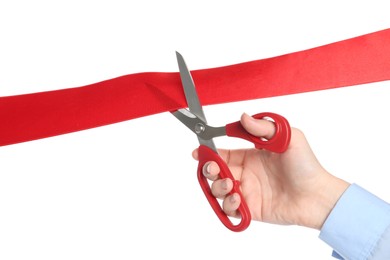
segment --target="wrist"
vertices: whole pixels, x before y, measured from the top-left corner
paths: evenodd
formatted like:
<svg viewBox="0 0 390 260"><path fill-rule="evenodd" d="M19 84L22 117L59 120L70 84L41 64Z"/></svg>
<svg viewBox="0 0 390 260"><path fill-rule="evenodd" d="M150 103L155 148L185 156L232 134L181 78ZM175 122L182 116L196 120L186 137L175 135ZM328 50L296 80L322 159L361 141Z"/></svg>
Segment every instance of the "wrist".
<svg viewBox="0 0 390 260"><path fill-rule="evenodd" d="M298 225L307 227L319 230L321 229L325 221L335 206L337 202L342 195L349 186L349 183L330 174L324 170L321 175L319 173L320 178L315 181L316 185L312 183L311 187L303 197L303 203L304 207L301 207L300 217L297 223Z"/></svg>
<svg viewBox="0 0 390 260"><path fill-rule="evenodd" d="M311 227L316 229L321 230L324 223L333 209L340 198L350 185L351 184L347 182L328 173L324 175L325 180L322 186L318 190L316 198L317 202L317 208L315 212L313 212L313 221Z"/></svg>

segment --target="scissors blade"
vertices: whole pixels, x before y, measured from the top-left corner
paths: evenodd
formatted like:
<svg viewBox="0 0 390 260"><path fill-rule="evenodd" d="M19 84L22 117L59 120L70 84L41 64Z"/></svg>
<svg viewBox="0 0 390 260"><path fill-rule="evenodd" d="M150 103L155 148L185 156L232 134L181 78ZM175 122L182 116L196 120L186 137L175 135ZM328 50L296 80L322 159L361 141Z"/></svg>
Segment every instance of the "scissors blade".
<svg viewBox="0 0 390 260"><path fill-rule="evenodd" d="M190 111L194 114L205 123L207 123L202 107L200 103L192 77L183 57L180 53L176 51L176 54L182 83L185 94L186 100Z"/></svg>

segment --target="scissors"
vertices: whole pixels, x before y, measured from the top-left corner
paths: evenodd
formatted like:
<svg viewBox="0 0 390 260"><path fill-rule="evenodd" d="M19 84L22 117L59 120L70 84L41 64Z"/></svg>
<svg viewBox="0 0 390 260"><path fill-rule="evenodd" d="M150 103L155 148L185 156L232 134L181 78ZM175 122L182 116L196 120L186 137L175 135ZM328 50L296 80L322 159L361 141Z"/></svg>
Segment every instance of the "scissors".
<svg viewBox="0 0 390 260"><path fill-rule="evenodd" d="M199 158L197 173L198 180L203 191L212 208L222 223L229 229L236 232L243 231L249 226L251 219L251 215L240 189L240 182L233 177L226 163L218 153L217 149L213 141L213 137L225 136L241 138L253 143L257 149L265 149L272 152L281 153L287 149L291 138L291 130L288 121L283 117L277 114L268 112L260 113L252 116L257 119L267 119L273 122L276 128L274 136L268 140L251 135L244 129L239 121L228 124L222 127L213 127L208 125L190 72L188 69L183 57L180 53L176 52L181 80L188 106L188 109L179 109L171 112L174 116L192 131L197 137L200 145L198 150ZM203 174L203 166L210 161L214 161L220 166L220 179L228 178L233 181L233 189L229 194L238 193L241 198L241 202L238 210L241 219L238 224L234 224L223 210L219 202L213 195L208 180Z"/></svg>

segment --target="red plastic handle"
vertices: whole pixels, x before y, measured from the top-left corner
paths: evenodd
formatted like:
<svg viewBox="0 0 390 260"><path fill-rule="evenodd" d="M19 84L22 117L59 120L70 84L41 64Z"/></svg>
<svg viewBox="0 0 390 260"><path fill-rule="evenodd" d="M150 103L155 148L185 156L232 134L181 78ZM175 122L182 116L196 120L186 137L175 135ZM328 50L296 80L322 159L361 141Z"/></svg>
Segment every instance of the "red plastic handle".
<svg viewBox="0 0 390 260"><path fill-rule="evenodd" d="M208 147L200 144L199 151L199 163L197 173L198 178L200 185L210 204L216 214L222 223L229 229L236 232L242 231L246 229L249 225L251 220L251 215L248 207L240 190L240 182L234 179L228 167L222 158L214 151ZM233 189L229 194L238 193L241 198L241 202L238 210L241 216L241 222L235 225L229 218L223 210L218 201L213 195L207 178L203 174L202 170L205 164L210 161L215 161L219 165L220 169L220 176L222 179L226 178L230 178L233 182Z"/></svg>
<svg viewBox="0 0 390 260"><path fill-rule="evenodd" d="M239 121L226 125L226 132L227 136L241 138L249 141L253 143L257 149L265 149L274 152L281 153L287 150L290 142L291 136L291 130L290 126L288 122L285 118L280 115L273 113L267 112L263 112L265 113L260 113L253 116L254 118L259 119L270 118L274 123L276 128L274 136L270 140L265 140L256 136L249 134L243 127Z"/></svg>

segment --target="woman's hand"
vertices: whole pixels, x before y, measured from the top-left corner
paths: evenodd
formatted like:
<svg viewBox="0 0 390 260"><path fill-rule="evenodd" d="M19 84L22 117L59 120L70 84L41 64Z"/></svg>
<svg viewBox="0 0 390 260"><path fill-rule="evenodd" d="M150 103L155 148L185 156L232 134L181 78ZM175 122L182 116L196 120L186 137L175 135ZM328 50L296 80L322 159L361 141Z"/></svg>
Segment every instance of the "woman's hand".
<svg viewBox="0 0 390 260"><path fill-rule="evenodd" d="M228 165L235 179L240 180L242 193L251 212L252 219L269 223L290 225L291 224L299 225L317 229L321 229L324 222L339 198L348 187L348 183L329 174L320 164L313 153L304 135L300 130L292 128L290 145L285 153L275 153L264 150L251 149L231 150L219 150L219 153ZM233 184L231 179L219 179L219 166L214 162L208 162L203 169L203 173L208 179L214 181L211 188L214 196L223 200L223 210L230 216L239 217L237 210L240 203L240 198L238 194L227 195L232 190ZM261 137L271 138L275 130L274 124L267 120L257 120L243 113L241 120L242 125L250 134ZM198 159L198 154L196 149L193 153L193 158Z"/></svg>

